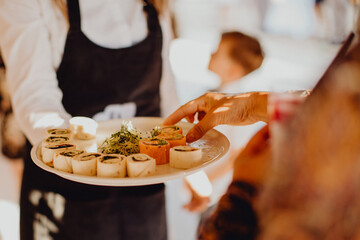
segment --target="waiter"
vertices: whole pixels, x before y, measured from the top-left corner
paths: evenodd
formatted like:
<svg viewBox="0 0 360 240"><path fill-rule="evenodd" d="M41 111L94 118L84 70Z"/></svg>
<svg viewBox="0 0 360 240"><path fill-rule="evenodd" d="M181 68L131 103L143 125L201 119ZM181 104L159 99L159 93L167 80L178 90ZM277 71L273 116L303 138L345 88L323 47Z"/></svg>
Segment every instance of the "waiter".
<svg viewBox="0 0 360 240"><path fill-rule="evenodd" d="M177 103L174 84L169 77L168 62L162 60L167 54L170 32L170 25L164 12L160 19L153 3L149 1L126 1L68 0L67 4L61 1L11 0L0 0L0 45L6 65L8 82L15 114L29 141L28 148L44 139L45 128L66 127L71 116L86 116L101 120L125 117L167 115ZM42 170L34 165L29 154L25 161L20 205L21 215L21 239L85 239L89 240L108 239L124 239L159 240L166 239L165 197L163 184L135 187L105 187L88 185L69 181Z"/></svg>

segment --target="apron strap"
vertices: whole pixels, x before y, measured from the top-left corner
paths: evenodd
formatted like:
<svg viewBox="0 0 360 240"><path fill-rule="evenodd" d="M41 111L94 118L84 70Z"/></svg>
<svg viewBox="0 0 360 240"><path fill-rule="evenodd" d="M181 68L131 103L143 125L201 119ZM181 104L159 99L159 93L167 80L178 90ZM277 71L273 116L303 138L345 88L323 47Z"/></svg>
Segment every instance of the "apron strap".
<svg viewBox="0 0 360 240"><path fill-rule="evenodd" d="M73 30L81 30L81 17L80 12L79 1L77 0L67 0L68 12L70 28Z"/></svg>
<svg viewBox="0 0 360 240"><path fill-rule="evenodd" d="M148 0L144 0L144 6L143 8L145 12L146 12L148 16L147 19L147 27L148 25L149 32L155 32L157 28L161 28L160 27L158 16L158 13L153 4L151 4Z"/></svg>

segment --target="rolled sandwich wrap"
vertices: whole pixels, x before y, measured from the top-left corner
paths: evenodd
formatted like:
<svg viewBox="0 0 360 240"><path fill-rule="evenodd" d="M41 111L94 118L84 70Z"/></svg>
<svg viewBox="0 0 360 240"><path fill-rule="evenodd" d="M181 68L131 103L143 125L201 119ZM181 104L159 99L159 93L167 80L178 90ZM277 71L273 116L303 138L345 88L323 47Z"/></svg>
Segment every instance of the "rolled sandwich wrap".
<svg viewBox="0 0 360 240"><path fill-rule="evenodd" d="M43 155L44 148L49 145L57 143L69 143L70 139L68 137L64 136L50 136L48 137L44 140L42 141L41 146L41 154Z"/></svg>
<svg viewBox="0 0 360 240"><path fill-rule="evenodd" d="M174 168L185 169L191 168L197 165L201 162L202 156L202 152L200 148L198 148L190 146L177 146L175 147L170 149L170 156L169 165Z"/></svg>
<svg viewBox="0 0 360 240"><path fill-rule="evenodd" d="M152 136L155 137L161 134L165 133L169 133L174 134L172 133L182 134L182 128L174 125L169 125L165 126L159 126L155 127L152 131Z"/></svg>
<svg viewBox="0 0 360 240"><path fill-rule="evenodd" d="M76 148L75 145L68 143L64 142L66 143L50 143L43 147L42 152L42 161L48 165L52 165L54 156L57 152L60 152L66 150L72 150Z"/></svg>
<svg viewBox="0 0 360 240"><path fill-rule="evenodd" d="M42 143L46 144L49 143L55 143L66 142L70 141L70 138L65 136L63 136L57 135L59 136L50 136L45 139L45 141L44 139Z"/></svg>
<svg viewBox="0 0 360 240"><path fill-rule="evenodd" d="M116 154L104 154L99 158L97 160L97 176L102 177L125 177L126 175L126 162L125 157L124 155Z"/></svg>
<svg viewBox="0 0 360 240"><path fill-rule="evenodd" d="M75 150L68 150L62 151L55 153L53 162L54 168L62 171L72 173L72 159L78 155L79 155L83 153L85 151L73 149Z"/></svg>
<svg viewBox="0 0 360 240"><path fill-rule="evenodd" d="M148 139L139 141L139 145L140 153L146 154L151 157L155 159L157 165L165 164L169 162L169 155L170 145L167 141L154 138L156 139Z"/></svg>
<svg viewBox="0 0 360 240"><path fill-rule="evenodd" d="M142 177L154 174L155 173L156 161L155 159L151 157L146 154L138 153L140 154L134 154L127 157L126 158L127 172L129 177Z"/></svg>
<svg viewBox="0 0 360 240"><path fill-rule="evenodd" d="M178 126L172 125L170 126L163 126L159 127L161 128L161 133L173 133L182 134L182 128Z"/></svg>
<svg viewBox="0 0 360 240"><path fill-rule="evenodd" d="M78 155L72 159L72 163L73 173L76 174L88 176L95 176L97 173L97 161L102 155L103 154L95 153L84 153L79 155Z"/></svg>
<svg viewBox="0 0 360 240"><path fill-rule="evenodd" d="M70 140L71 136L71 132L72 133L70 129L50 129L46 131L48 137L53 136L61 136L68 137Z"/></svg>
<svg viewBox="0 0 360 240"><path fill-rule="evenodd" d="M164 140L170 143L170 148L177 146L185 146L186 144L186 137L181 134L175 133L163 133L159 135L156 138Z"/></svg>

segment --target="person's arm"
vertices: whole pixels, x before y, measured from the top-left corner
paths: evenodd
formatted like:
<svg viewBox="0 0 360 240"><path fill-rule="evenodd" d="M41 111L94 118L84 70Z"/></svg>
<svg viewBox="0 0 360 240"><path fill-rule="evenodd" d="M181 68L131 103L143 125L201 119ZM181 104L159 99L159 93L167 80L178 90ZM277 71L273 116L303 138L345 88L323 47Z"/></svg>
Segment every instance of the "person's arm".
<svg viewBox="0 0 360 240"><path fill-rule="evenodd" d="M267 101L269 93L263 92L251 92L249 93L241 94L229 96L221 93L208 93L196 99L189 102L182 106L167 118L163 123L165 125L172 125L184 118L191 122L194 122L195 114L198 114L199 123L196 124L187 134L187 141L192 142L197 140L203 136L206 132L214 127L222 124L233 125L246 125L261 121L268 122L267 105Z"/></svg>
<svg viewBox="0 0 360 240"><path fill-rule="evenodd" d="M0 0L0 46L6 69L6 77L8 84L15 116L25 134L32 144L39 142L45 135L44 129L54 127L65 127L70 116L65 110L61 102L62 97L62 93L58 86L55 68L52 61L52 55L50 43L50 36L45 24L39 5L39 1L33 0Z"/></svg>

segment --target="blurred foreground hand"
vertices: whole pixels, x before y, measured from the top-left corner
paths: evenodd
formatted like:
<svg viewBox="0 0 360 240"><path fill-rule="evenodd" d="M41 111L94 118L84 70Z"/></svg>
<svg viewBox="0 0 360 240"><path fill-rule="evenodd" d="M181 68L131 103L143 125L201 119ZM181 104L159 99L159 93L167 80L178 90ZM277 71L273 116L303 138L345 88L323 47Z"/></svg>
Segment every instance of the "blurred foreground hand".
<svg viewBox="0 0 360 240"><path fill-rule="evenodd" d="M210 198L212 191L212 185L210 181L204 171L201 171L194 174L188 176L184 178L186 187L190 190L191 194L191 199L189 203L183 206L184 208L185 209L191 212L197 213L201 213L207 209L210 202Z"/></svg>

